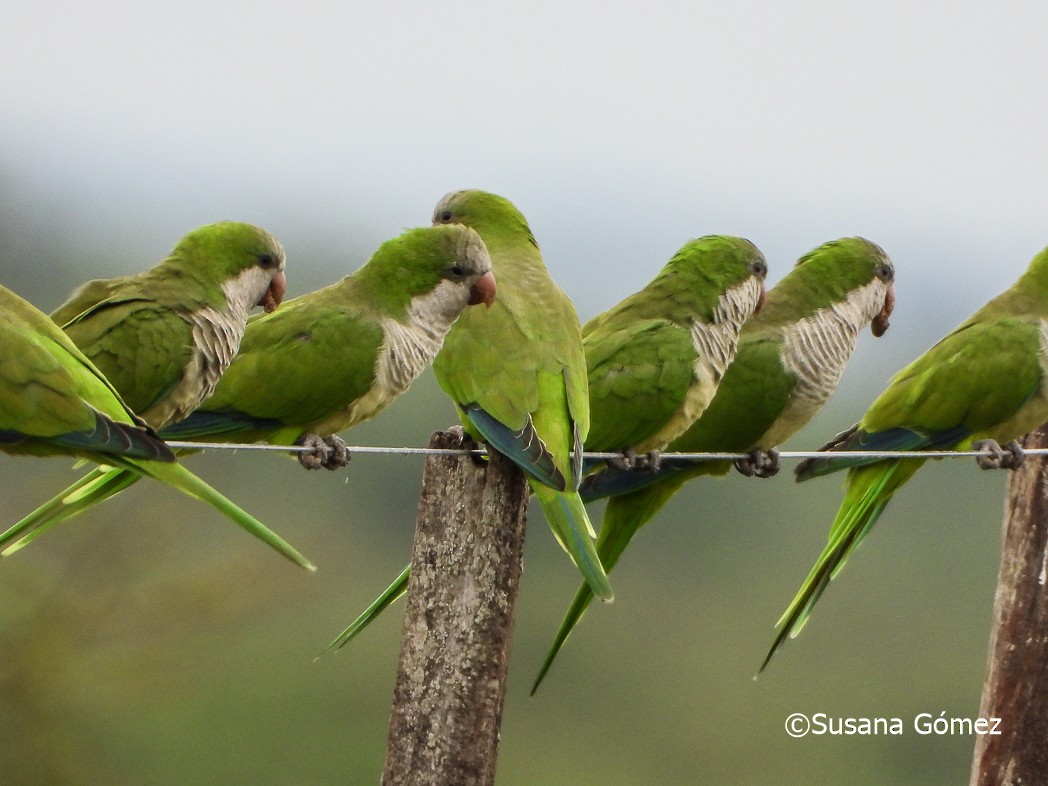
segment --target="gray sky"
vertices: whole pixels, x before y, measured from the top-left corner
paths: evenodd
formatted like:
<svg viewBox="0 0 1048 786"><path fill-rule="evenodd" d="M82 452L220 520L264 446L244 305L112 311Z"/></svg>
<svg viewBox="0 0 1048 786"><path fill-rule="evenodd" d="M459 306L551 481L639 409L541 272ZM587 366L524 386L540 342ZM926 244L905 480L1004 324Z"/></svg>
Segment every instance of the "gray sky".
<svg viewBox="0 0 1048 786"><path fill-rule="evenodd" d="M0 9L1 173L34 185L25 213L67 210L80 229L101 234L143 265L161 256L188 228L223 217L264 223L288 245L291 278L316 286L355 266L385 237L427 220L433 204L447 190L476 186L505 194L528 215L555 276L589 317L642 285L687 238L713 232L747 235L767 253L773 282L805 251L833 237L862 233L884 246L899 266L898 327L923 319L917 339L926 345L1014 278L1046 243L1046 125L1048 3L772 2L617 4L591 2L459 3L288 2L57 3L14 1Z"/></svg>

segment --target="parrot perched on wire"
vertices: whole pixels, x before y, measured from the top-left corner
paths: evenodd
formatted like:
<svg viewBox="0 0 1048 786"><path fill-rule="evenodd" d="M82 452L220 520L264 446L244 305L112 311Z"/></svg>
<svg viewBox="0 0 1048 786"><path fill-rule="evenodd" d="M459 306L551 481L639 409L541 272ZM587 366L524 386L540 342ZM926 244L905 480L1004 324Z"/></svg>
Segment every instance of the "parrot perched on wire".
<svg viewBox="0 0 1048 786"><path fill-rule="evenodd" d="M767 265L761 252L746 239L726 236L709 236L687 242L647 286L587 323L582 330L589 389L590 429L585 448L593 452L623 451L627 462L635 461L635 455L660 451L695 422L712 399L724 373L734 358L741 327L762 305Z"/></svg>
<svg viewBox="0 0 1048 786"><path fill-rule="evenodd" d="M1034 257L1025 273L1008 289L990 301L915 361L899 371L857 424L820 448L827 456L805 460L795 468L800 481L847 469L845 495L830 530L828 542L792 602L777 623L778 633L760 669L764 669L780 645L800 632L820 596L873 526L896 491L913 476L926 460L849 456L848 451L986 450L977 460L983 468L1017 468L1024 456L1016 440L1048 420L1048 252L1047 248Z"/></svg>
<svg viewBox="0 0 1048 786"><path fill-rule="evenodd" d="M811 420L835 389L862 330L869 324L875 337L885 333L894 303L894 265L881 248L863 238L847 238L826 243L802 257L788 274L768 292L764 308L743 327L736 356L706 411L686 432L668 445L668 452L752 452L752 458L737 462L742 473L767 477L776 470L767 454ZM597 551L610 572L636 532L691 478L729 472L730 461L685 461L666 459L658 472L638 471L625 472L611 467L587 478L581 493L586 501L610 496L603 519ZM585 585L577 591L531 691L535 691L592 599Z"/></svg>
<svg viewBox="0 0 1048 786"><path fill-rule="evenodd" d="M339 282L309 294L289 300L276 313L257 315L250 320L238 353L210 399L188 417L161 430L166 439L208 442L267 442L280 445L308 444L317 449L304 460L310 468L343 466L348 460L344 443L330 436L376 415L405 390L437 353L450 326L467 306L494 302L496 287L487 250L476 231L461 226L415 228L383 244L363 267ZM50 524L72 516L133 484L138 477L119 468L100 469L88 474L0 536L0 548L16 549L37 536Z"/></svg>
<svg viewBox="0 0 1048 786"><path fill-rule="evenodd" d="M285 541L176 462L174 454L146 423L134 414L103 375L48 316L6 288L0 287L0 306L5 316L0 326L0 450L15 455L71 455L121 468L137 477L145 475L207 503L296 563L313 570L311 563Z"/></svg>
<svg viewBox="0 0 1048 786"><path fill-rule="evenodd" d="M636 453L656 453L688 427L708 404L735 353L740 327L763 304L767 265L761 252L746 239L727 236L708 236L686 243L646 287L590 321L582 328L589 392L589 410L593 416L585 448L595 452L623 452L625 462L637 462ZM406 567L386 591L331 644L340 648L405 592L410 570Z"/></svg>
<svg viewBox="0 0 1048 786"><path fill-rule="evenodd" d="M91 359L136 413L157 430L186 416L210 395L238 349L251 309L258 304L270 313L279 305L286 289L284 249L272 235L257 226L238 222L222 222L197 228L182 239L168 257L149 270L136 275L87 282L51 315L81 350Z"/></svg>
<svg viewBox="0 0 1048 786"><path fill-rule="evenodd" d="M614 595L594 548L594 533L577 490L582 474L582 451L589 427L588 392L580 324L573 304L548 274L538 245L523 215L506 199L488 192L469 190L446 194L437 204L433 218L434 224L464 224L478 231L487 246L501 291L492 309L465 313L452 329L433 365L439 384L457 405L459 417L468 435L510 458L526 473L552 531L597 596L608 602Z"/></svg>

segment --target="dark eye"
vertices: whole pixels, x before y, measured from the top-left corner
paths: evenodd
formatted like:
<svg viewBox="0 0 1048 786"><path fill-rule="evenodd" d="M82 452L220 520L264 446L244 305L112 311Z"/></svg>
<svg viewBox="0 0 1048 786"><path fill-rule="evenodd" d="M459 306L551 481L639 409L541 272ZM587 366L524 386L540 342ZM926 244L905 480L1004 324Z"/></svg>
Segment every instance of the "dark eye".
<svg viewBox="0 0 1048 786"><path fill-rule="evenodd" d="M461 266L456 265L449 268L449 272L453 278L458 279L464 278L466 274L465 269Z"/></svg>
<svg viewBox="0 0 1048 786"><path fill-rule="evenodd" d="M882 265L877 266L876 273L877 277L885 282L893 280L893 269L887 265Z"/></svg>
<svg viewBox="0 0 1048 786"><path fill-rule="evenodd" d="M442 223L450 223L452 219L452 212L448 209L440 211L437 217L437 220Z"/></svg>
<svg viewBox="0 0 1048 786"><path fill-rule="evenodd" d="M268 269L277 266L278 263L274 256L270 254L262 254L257 257L259 266L264 269Z"/></svg>
<svg viewBox="0 0 1048 786"><path fill-rule="evenodd" d="M767 272L767 268L765 262L754 262L751 266L751 272L755 275L760 276L764 276Z"/></svg>

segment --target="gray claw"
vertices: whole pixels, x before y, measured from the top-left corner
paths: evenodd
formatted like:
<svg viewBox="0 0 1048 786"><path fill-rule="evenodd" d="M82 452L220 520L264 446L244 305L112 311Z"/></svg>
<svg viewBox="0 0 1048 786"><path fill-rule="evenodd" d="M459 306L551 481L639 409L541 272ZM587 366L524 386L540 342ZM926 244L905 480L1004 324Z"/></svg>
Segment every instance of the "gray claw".
<svg viewBox="0 0 1048 786"><path fill-rule="evenodd" d="M1002 447L995 440L988 439L972 442L972 450L985 451L984 454L976 457L976 462L981 469L1018 469L1024 463L1026 455L1019 443L1014 440Z"/></svg>
<svg viewBox="0 0 1048 786"><path fill-rule="evenodd" d="M622 451L621 456L614 458L608 460L608 464L617 470L622 471L630 471L635 467L637 458L635 450L631 447L628 447Z"/></svg>
<svg viewBox="0 0 1048 786"><path fill-rule="evenodd" d="M779 453L777 449L773 448L767 451L762 451L758 449L751 450L747 458L734 460L735 468L742 474L747 477L770 478L777 474L780 468Z"/></svg>
<svg viewBox="0 0 1048 786"><path fill-rule="evenodd" d="M469 435L461 425L457 424L448 428L449 433L460 435L463 449L469 451L468 456L475 466L487 467L488 457L482 453L475 452L484 448L483 446Z"/></svg>
<svg viewBox="0 0 1048 786"><path fill-rule="evenodd" d="M312 470L323 468L333 470L346 466L350 460L350 455L345 442L335 434L323 439L317 434L308 433L301 436L294 444L312 448L312 452L301 452L297 454L299 462L304 468Z"/></svg>
<svg viewBox="0 0 1048 786"><path fill-rule="evenodd" d="M351 458L348 448L344 440L336 435L331 435L324 440L326 444L330 446L331 452L323 466L327 469L332 470L347 466Z"/></svg>
<svg viewBox="0 0 1048 786"><path fill-rule="evenodd" d="M621 471L657 472L661 465L661 453L656 449L642 455L638 455L632 446L624 449L619 457L608 459L607 463L614 468Z"/></svg>
<svg viewBox="0 0 1048 786"><path fill-rule="evenodd" d="M634 463L634 470L639 471L654 473L658 472L661 467L661 453L657 450L652 450L642 456L636 457Z"/></svg>

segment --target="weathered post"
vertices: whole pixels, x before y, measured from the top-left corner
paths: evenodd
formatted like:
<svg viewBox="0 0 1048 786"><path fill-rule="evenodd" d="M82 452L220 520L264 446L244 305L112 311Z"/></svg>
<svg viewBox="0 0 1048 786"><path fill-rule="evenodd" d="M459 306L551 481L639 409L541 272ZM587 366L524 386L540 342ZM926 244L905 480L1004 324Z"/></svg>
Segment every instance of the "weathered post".
<svg viewBox="0 0 1048 786"><path fill-rule="evenodd" d="M484 467L465 455L430 456L426 462L419 505L401 650L388 735L387 756L382 781L385 786L425 784L490 785L494 780L516 599L520 579L529 487L521 471L505 458L493 453ZM430 448L464 448L462 430L434 433Z"/></svg>
<svg viewBox="0 0 1048 786"><path fill-rule="evenodd" d="M993 628L990 640L988 670L979 712L981 718L1000 718L999 735L986 734L976 737L971 786L1031 785L1048 783L1048 463L1045 456L1030 456L1022 468L1010 474L1005 510L1002 556L995 602ZM1028 448L1048 448L1048 428L1043 427L1027 436L1022 443Z"/></svg>

